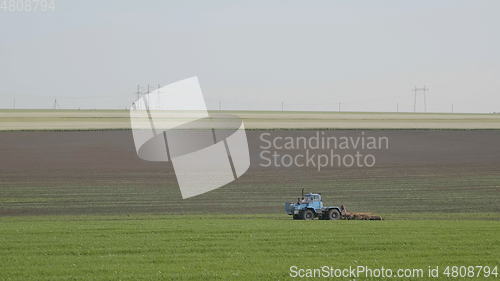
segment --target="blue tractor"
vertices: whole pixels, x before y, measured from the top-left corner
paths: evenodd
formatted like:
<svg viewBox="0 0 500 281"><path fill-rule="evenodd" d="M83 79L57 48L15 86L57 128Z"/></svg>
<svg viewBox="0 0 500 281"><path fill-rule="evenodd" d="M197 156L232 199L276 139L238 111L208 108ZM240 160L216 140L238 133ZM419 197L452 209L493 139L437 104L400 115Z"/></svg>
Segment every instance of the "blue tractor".
<svg viewBox="0 0 500 281"><path fill-rule="evenodd" d="M310 193L304 194L302 188L302 198L298 198L297 203L285 202L285 210L288 215L292 215L294 220L311 220L317 218L324 220L337 220L342 218L341 212L341 208L335 206L331 206L325 207L322 201L321 194L317 193Z"/></svg>

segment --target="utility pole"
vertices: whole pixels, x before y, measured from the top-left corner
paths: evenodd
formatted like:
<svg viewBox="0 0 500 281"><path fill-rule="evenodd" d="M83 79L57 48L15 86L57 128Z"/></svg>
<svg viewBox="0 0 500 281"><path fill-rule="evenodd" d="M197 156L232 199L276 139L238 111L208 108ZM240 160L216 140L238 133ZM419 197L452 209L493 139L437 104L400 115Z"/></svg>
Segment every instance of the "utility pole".
<svg viewBox="0 0 500 281"><path fill-rule="evenodd" d="M397 106L397 112L399 112L399 104L398 102L396 108Z"/></svg>
<svg viewBox="0 0 500 281"><path fill-rule="evenodd" d="M284 102L281 102L281 111L284 112Z"/></svg>
<svg viewBox="0 0 500 281"><path fill-rule="evenodd" d="M427 88L424 84L424 87L421 87L419 88L415 86L413 90L414 94L414 112L416 112L417 96L420 92L423 94L424 110L424 112L427 112L427 107L426 94L429 90L429 88Z"/></svg>
<svg viewBox="0 0 500 281"><path fill-rule="evenodd" d="M424 106L424 112L427 112L427 107L426 96L426 92L427 90L425 86L424 86L423 90Z"/></svg>
<svg viewBox="0 0 500 281"><path fill-rule="evenodd" d="M221 101L218 102L219 112L221 111Z"/></svg>
<svg viewBox="0 0 500 281"><path fill-rule="evenodd" d="M341 102L339 102L338 105L338 112L341 112Z"/></svg>
<svg viewBox="0 0 500 281"><path fill-rule="evenodd" d="M137 99L138 101L141 95L141 87L138 83L137 87L136 96L137 94Z"/></svg>
<svg viewBox="0 0 500 281"><path fill-rule="evenodd" d="M55 98L54 100L53 109L56 110L57 110L57 99Z"/></svg>
<svg viewBox="0 0 500 281"><path fill-rule="evenodd" d="M454 104L451 104L451 113L454 113Z"/></svg>
<svg viewBox="0 0 500 281"><path fill-rule="evenodd" d="M16 99L17 98L13 97L13 109L16 109Z"/></svg>
<svg viewBox="0 0 500 281"><path fill-rule="evenodd" d="M413 92L414 90L414 112L416 112L416 108L417 96L417 89L415 85Z"/></svg>

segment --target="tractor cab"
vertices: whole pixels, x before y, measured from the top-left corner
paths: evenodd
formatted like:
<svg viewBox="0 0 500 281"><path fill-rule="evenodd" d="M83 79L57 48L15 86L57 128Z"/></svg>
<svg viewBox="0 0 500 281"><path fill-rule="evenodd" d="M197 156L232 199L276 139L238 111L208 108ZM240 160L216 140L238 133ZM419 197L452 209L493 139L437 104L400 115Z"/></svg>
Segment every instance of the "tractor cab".
<svg viewBox="0 0 500 281"><path fill-rule="evenodd" d="M301 200L300 205L306 205L300 207L307 208L319 209L323 207L322 199L320 194L312 193L309 193L305 194L303 199Z"/></svg>

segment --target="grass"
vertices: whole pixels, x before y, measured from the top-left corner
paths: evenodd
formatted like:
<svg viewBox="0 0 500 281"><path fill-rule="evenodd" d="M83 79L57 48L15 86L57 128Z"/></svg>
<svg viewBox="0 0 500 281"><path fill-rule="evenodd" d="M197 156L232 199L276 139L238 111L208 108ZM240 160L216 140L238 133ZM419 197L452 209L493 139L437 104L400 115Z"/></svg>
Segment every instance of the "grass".
<svg viewBox="0 0 500 281"><path fill-rule="evenodd" d="M316 267L327 265L337 267L364 265L372 267L401 268L426 268L430 265L498 265L500 261L500 221L447 219L441 220L388 220L379 222L371 221L293 221L284 215L143 216L139 216L11 217L0 218L0 280L268 280L288 280L289 266Z"/></svg>

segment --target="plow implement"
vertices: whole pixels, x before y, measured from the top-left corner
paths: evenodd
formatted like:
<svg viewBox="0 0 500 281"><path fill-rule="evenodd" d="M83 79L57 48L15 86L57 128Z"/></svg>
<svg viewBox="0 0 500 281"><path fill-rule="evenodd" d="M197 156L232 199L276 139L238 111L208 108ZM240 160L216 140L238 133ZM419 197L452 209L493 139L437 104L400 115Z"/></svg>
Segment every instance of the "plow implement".
<svg viewBox="0 0 500 281"><path fill-rule="evenodd" d="M371 213L355 212L351 212L346 209L344 205L342 205L341 208L341 219L350 220L383 220L381 216L375 215Z"/></svg>

